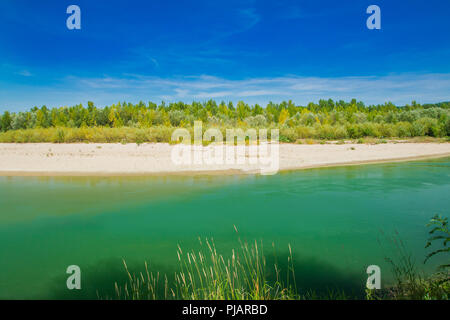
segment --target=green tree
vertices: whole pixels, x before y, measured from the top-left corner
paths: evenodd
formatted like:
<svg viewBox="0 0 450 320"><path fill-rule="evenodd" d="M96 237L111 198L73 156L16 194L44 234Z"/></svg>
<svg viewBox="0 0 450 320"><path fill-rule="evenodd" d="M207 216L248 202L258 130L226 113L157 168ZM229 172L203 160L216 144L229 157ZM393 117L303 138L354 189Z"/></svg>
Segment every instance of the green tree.
<svg viewBox="0 0 450 320"><path fill-rule="evenodd" d="M10 113L7 111L6 110L1 118L1 131L5 132L9 130L11 130L11 125L12 119Z"/></svg>

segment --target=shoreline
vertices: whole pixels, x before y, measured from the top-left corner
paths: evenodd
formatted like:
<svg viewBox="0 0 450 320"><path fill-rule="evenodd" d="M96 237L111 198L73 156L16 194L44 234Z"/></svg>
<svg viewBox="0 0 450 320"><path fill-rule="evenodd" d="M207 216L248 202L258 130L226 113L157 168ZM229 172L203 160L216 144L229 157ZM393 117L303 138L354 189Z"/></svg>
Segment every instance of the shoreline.
<svg viewBox="0 0 450 320"><path fill-rule="evenodd" d="M215 165L211 166L193 165L179 167L170 162L170 153L172 146L162 143L145 144L140 146L133 144L60 144L40 143L38 144L0 144L0 176L10 177L15 176L44 176L81 177L96 176L197 176L220 175L247 175L260 174L258 168L248 164L240 165ZM366 144L322 145L308 145L280 144L280 165L278 173L319 168L364 165L369 164L403 162L450 157L450 143L387 143L375 145Z"/></svg>
<svg viewBox="0 0 450 320"><path fill-rule="evenodd" d="M56 172L48 171L44 172L34 171L0 171L0 177L114 177L165 176L219 176L242 175L259 175L259 172L238 170L234 169L227 170L209 170L185 171L149 172L136 172L132 173L128 172L116 172L112 173L104 172ZM430 160L450 157L450 153L444 153L444 154L424 156L378 160L361 161L315 165L302 167L284 168L279 170L278 173L287 173L297 171L326 168L331 168L353 166L358 166L375 164L392 163L397 163L424 160Z"/></svg>
<svg viewBox="0 0 450 320"><path fill-rule="evenodd" d="M303 170L322 168L330 168L351 166L368 165L374 164L393 163L397 163L414 161L425 160L430 160L450 157L450 153L445 153L441 154L431 155L418 156L414 156L402 158L397 158L377 160L357 161L345 163L335 163L320 165L316 165L308 167L302 167L289 169L289 168L281 170L279 172L287 172Z"/></svg>

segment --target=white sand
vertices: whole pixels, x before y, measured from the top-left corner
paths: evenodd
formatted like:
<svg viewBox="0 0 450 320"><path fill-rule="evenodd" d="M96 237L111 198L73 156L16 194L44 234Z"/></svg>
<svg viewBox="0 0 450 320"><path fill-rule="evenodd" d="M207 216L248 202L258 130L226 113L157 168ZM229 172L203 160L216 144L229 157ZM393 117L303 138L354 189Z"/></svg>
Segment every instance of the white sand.
<svg viewBox="0 0 450 320"><path fill-rule="evenodd" d="M0 175L136 175L155 174L230 173L255 172L257 166L248 164L238 165L176 165L171 158L172 146L164 143L139 145L133 144L56 144L38 143L40 144L0 144ZM325 166L347 165L376 162L399 161L423 158L432 158L450 156L450 143L388 143L375 145L363 144L336 144L312 145L280 144L279 157L280 171Z"/></svg>

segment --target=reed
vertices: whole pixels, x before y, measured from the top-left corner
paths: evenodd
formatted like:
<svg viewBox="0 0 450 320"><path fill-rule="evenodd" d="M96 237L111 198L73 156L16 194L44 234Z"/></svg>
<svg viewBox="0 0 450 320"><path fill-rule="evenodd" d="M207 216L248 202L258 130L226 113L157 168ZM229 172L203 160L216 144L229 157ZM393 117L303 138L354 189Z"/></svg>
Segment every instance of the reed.
<svg viewBox="0 0 450 320"><path fill-rule="evenodd" d="M348 295L343 291L329 289L327 293L318 294L313 291L307 291L300 294L296 284L292 247L288 244L287 269L282 271L277 261L268 266L264 253L263 243L255 241L249 243L240 239L238 229L234 227L238 237L239 245L237 249L232 249L228 257L218 253L213 238L198 239L200 246L199 250L184 251L181 246L177 246L178 269L169 277L160 273L150 271L146 262L143 272L132 273L124 260L123 264L129 280L122 284L114 283L115 295L111 297L98 297L110 299L143 300L166 300L170 299L183 300L308 300L316 299L337 300L359 299ZM391 240L394 246L393 257L385 258L391 266L396 283L380 290L366 290L366 299L426 299L439 299L448 300L450 295L450 276L448 272L448 265L441 266L440 271L429 276L425 277L421 274L413 257L397 233ZM433 251L427 255L427 260L438 254L448 254L448 227L446 218L435 216L430 223L430 237L427 248L432 241L443 240L443 248ZM274 252L276 247L272 244Z"/></svg>
<svg viewBox="0 0 450 320"><path fill-rule="evenodd" d="M150 272L146 262L144 271L134 274L130 272L124 260L124 266L128 276L128 281L122 285L115 283L115 299L124 299L139 300L144 299L157 300L161 299L202 300L276 300L297 299L301 298L297 293L293 263L292 249L289 245L288 266L286 279L281 279L281 268L276 264L268 267L264 254L262 242L255 241L251 243L242 241L239 236L240 247L231 251L230 255L226 257L218 253L213 239L199 239L200 249L196 251L184 251L179 245L177 251L179 267L170 280L166 275ZM268 268L274 268L270 271L275 272L276 280L271 283L267 280Z"/></svg>

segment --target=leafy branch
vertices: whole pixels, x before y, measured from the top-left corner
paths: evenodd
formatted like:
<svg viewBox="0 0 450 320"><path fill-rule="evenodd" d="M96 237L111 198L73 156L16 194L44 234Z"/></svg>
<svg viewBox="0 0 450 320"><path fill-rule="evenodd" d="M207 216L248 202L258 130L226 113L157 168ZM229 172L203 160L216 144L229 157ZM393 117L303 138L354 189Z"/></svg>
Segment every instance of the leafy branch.
<svg viewBox="0 0 450 320"><path fill-rule="evenodd" d="M431 229L429 232L430 237L428 239L425 248L429 247L434 243L438 242L438 243L442 241L441 246L439 249L434 250L426 255L424 262L425 263L432 257L438 254L442 254L446 252L450 252L450 247L446 246L450 241L450 233L448 227L448 219L446 216L445 218L438 215L435 215L426 226L431 227ZM450 264L444 264L437 267L442 270L449 268Z"/></svg>

